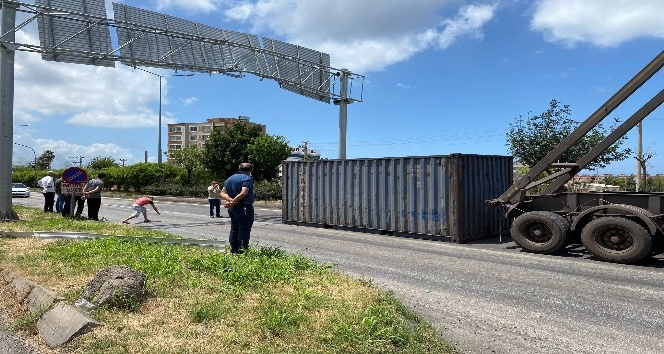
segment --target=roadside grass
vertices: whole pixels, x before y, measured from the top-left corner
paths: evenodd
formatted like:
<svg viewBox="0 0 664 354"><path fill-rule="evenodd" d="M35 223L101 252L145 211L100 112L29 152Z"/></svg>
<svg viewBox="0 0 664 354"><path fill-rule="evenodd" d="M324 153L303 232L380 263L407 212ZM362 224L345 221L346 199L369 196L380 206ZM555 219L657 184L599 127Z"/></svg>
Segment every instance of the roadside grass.
<svg viewBox="0 0 664 354"><path fill-rule="evenodd" d="M103 238L83 241L64 240L50 241L33 238L0 238L0 267L8 272L37 282L65 297L67 303L73 303L83 292L87 284L98 271L110 265L126 265L144 273L148 277L146 300L117 308L100 308L91 315L105 324L79 337L62 349L50 350L41 343L35 332L36 318L9 298L9 285L4 285L0 292L0 303L14 319L13 327L44 352L63 353L157 353L161 354L190 353L456 353L455 348L443 340L433 327L404 306L390 293L383 292L364 281L353 279L337 272L330 266L317 264L312 260L271 247L253 248L241 255L232 254L214 249L189 246L135 242L111 236ZM174 237L167 234L138 227L72 219L48 215L34 209L15 207L23 221L0 223L1 231L83 231L111 235L125 235Z"/></svg>

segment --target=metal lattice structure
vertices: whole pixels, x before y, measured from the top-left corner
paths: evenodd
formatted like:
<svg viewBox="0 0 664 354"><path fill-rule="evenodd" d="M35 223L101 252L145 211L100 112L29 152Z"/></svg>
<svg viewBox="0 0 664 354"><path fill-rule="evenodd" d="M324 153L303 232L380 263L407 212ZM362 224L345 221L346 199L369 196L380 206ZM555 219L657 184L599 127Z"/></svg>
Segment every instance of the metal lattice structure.
<svg viewBox="0 0 664 354"><path fill-rule="evenodd" d="M362 101L364 76L352 73L346 69L336 69L330 66L330 58L328 54L296 45L254 35L226 30L113 2L114 19L107 18L104 0L35 0L34 4L0 0L2 15L0 43L0 220L12 220L18 218L11 208L11 163L13 139L14 58L16 50L40 53L43 60L108 67L115 67L116 62L135 67L143 66L167 69L221 74L240 79L248 74L276 81L282 89L323 102L339 105L339 159L345 159L347 104ZM36 20L39 33L39 45L16 42L16 32ZM28 19L16 26L16 12L27 14Z"/></svg>
<svg viewBox="0 0 664 354"><path fill-rule="evenodd" d="M106 18L103 0L37 0L34 5L20 3L20 11L33 15L17 29L36 19L39 27L40 45L18 44L17 50L39 52L44 60L112 67L116 61L132 67L140 66L208 73L217 73L239 78L249 74L278 82L281 88L322 102L344 104L362 101L364 76L352 73L345 69L331 68L328 54L277 40L218 28L118 3L113 3L114 19ZM342 92L342 78L349 80L346 94ZM117 38L117 44L112 43L112 38Z"/></svg>
<svg viewBox="0 0 664 354"><path fill-rule="evenodd" d="M93 53L111 53L111 38L103 0L79 0L75 1L59 0L35 0L35 8L37 16L40 44L41 48L50 48L54 50L42 51L42 60L111 67L115 67L115 61L107 57L98 57ZM52 4L58 7L48 7Z"/></svg>

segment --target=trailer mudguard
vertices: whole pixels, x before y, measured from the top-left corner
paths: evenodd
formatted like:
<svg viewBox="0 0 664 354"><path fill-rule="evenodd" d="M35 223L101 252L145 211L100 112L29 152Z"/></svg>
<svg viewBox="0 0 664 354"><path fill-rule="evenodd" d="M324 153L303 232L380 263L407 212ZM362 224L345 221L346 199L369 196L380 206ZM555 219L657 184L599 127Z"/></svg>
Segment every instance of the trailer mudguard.
<svg viewBox="0 0 664 354"><path fill-rule="evenodd" d="M575 218L571 226L571 230L576 230L578 226L584 227L592 218L592 215L600 211L611 209L622 212L626 215L632 215L638 217L648 229L652 236L660 229L657 223L652 220L657 216L647 210L635 206L623 204L609 204L607 205L596 206L582 212Z"/></svg>

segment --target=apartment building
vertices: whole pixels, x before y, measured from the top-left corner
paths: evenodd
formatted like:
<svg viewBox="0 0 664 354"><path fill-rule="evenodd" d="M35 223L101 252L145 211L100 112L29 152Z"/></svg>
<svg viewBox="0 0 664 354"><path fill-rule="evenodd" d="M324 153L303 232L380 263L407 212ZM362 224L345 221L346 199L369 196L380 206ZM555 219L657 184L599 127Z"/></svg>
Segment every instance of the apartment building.
<svg viewBox="0 0 664 354"><path fill-rule="evenodd" d="M180 123L168 124L168 154L172 151L181 149L185 147L194 146L202 147L205 142L209 137L212 131L216 129L223 131L235 123L242 121L249 121L249 117L245 116L241 116L237 118L210 118L201 123ZM266 126L253 123L260 126L263 134L266 134Z"/></svg>

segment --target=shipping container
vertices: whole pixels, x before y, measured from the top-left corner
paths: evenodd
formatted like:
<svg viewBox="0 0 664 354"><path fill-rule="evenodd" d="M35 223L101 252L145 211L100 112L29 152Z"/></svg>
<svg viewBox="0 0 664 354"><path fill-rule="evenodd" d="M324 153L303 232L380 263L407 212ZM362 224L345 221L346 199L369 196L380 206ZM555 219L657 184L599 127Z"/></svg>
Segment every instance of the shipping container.
<svg viewBox="0 0 664 354"><path fill-rule="evenodd" d="M486 206L485 201L499 195L512 184L513 160L511 156L494 156L455 154L446 156L400 157L386 158L307 161L285 161L282 166L283 188L283 223L378 232L382 234L423 237L437 239L450 238L455 242L464 242L497 236L508 232L509 224L499 209Z"/></svg>

